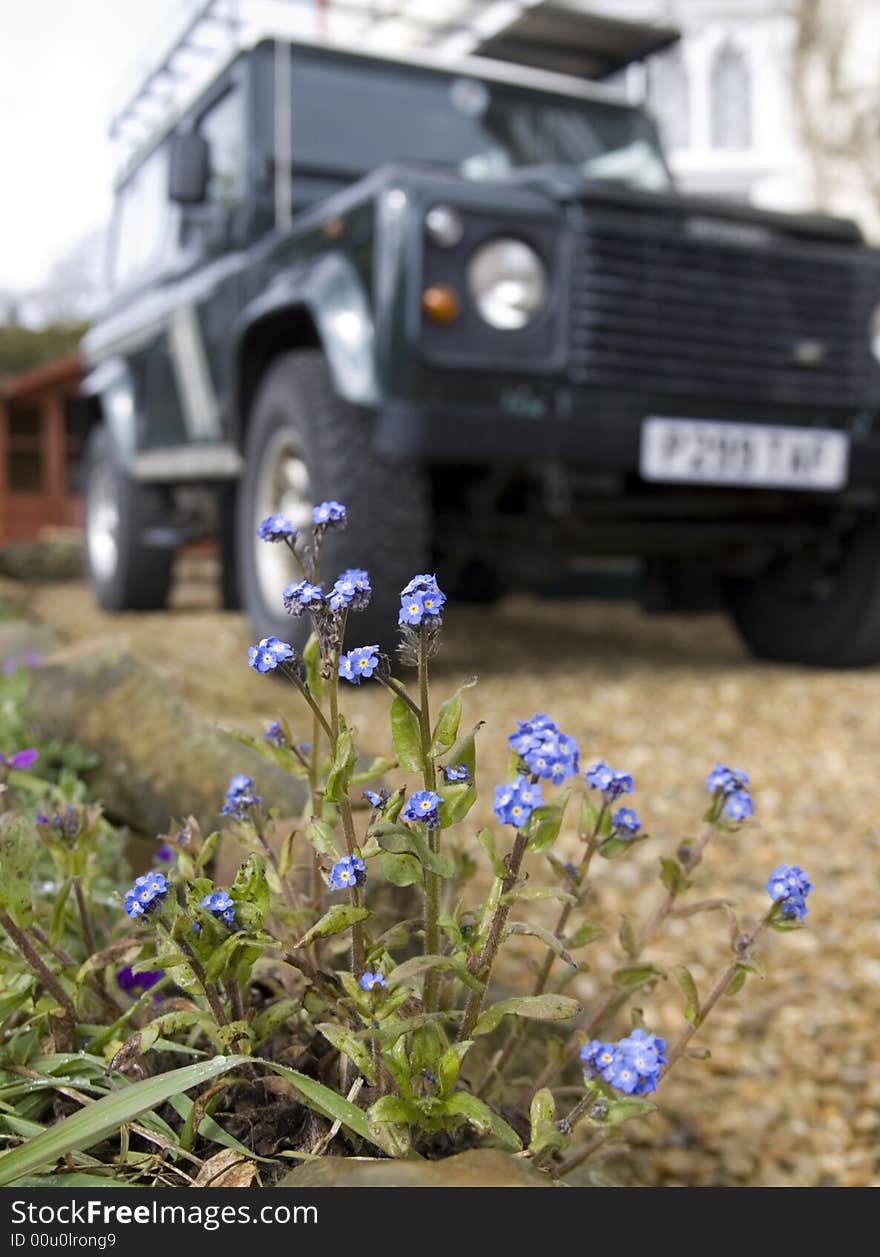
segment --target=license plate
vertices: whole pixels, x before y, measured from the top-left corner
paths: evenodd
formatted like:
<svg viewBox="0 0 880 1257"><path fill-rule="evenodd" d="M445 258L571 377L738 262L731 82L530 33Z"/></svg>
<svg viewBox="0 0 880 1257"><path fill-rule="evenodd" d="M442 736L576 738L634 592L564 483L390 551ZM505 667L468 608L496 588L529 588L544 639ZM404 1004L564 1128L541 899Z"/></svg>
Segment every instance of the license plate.
<svg viewBox="0 0 880 1257"><path fill-rule="evenodd" d="M686 483L707 483L742 486L794 488L829 491L839 490L848 483L849 437L840 431L649 416L643 423L641 437L640 472L644 480Z"/></svg>

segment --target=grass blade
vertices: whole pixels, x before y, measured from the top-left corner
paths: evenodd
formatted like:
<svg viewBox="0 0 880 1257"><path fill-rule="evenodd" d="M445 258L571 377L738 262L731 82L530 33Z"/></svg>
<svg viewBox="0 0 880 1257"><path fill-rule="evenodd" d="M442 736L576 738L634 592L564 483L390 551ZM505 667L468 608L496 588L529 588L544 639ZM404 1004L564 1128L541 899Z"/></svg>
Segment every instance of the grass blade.
<svg viewBox="0 0 880 1257"><path fill-rule="evenodd" d="M119 1127L175 1096L250 1061L249 1056L219 1056L132 1084L120 1091L106 1096L53 1126L17 1148L0 1155L0 1187L53 1163L67 1154L94 1145L115 1132Z"/></svg>

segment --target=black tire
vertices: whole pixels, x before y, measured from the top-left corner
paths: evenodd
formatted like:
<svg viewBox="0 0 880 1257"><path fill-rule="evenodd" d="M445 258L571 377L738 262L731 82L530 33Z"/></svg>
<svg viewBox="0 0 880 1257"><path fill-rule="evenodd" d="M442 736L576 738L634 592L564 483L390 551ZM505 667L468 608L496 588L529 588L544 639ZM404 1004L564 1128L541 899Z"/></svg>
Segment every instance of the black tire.
<svg viewBox="0 0 880 1257"><path fill-rule="evenodd" d="M822 588L811 598L804 590L794 595L784 561L771 565L755 578L731 582L726 589L729 608L744 640L758 658L830 668L854 668L880 662L880 515L873 513L864 517L841 541L837 561L816 584Z"/></svg>
<svg viewBox="0 0 880 1257"><path fill-rule="evenodd" d="M171 584L174 552L170 546L156 543L156 539L168 534L168 505L166 493L161 487L137 483L124 473L111 434L102 424L90 430L84 454L84 486L86 529L86 563L88 575L99 605L107 611L141 611L163 609L166 605ZM115 512L115 525L108 522L106 512L102 523L99 514L102 506Z"/></svg>
<svg viewBox="0 0 880 1257"><path fill-rule="evenodd" d="M262 381L252 407L245 444L245 469L238 493L238 572L242 600L258 638L273 634L301 649L311 628L308 617L291 617L284 612L281 599L284 583L298 578L291 558L285 581L279 571L277 593L266 567L287 557L282 543L263 543L255 533L261 516L283 505L265 493L265 461L285 442L304 466L308 480L297 525L310 518L310 506L332 498L347 505L348 528L328 531L322 553L322 579L325 589L342 569L360 567L368 569L374 593L368 608L351 616L347 636L349 645L378 643L389 652L396 642L400 590L414 574L425 570L428 552L428 492L426 476L419 466L383 460L373 452L373 415L337 397L325 358L319 349L287 352L273 361Z"/></svg>

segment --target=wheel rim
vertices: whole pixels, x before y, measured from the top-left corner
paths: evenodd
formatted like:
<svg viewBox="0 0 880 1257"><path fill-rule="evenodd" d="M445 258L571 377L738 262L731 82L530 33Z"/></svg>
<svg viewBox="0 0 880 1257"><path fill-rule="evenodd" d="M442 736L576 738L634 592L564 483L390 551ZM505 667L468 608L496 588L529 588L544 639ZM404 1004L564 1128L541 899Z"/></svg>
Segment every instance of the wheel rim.
<svg viewBox="0 0 880 1257"><path fill-rule="evenodd" d="M257 538L256 530L261 520L270 515L281 514L297 529L309 527L312 521L311 489L308 470L293 433L282 429L272 435L264 448L257 474L253 526L255 546L255 567L262 600L267 607L280 606L282 591L296 575L295 564L287 546L282 543L264 543Z"/></svg>
<svg viewBox="0 0 880 1257"><path fill-rule="evenodd" d="M89 560L92 571L98 579L105 580L112 578L117 568L119 548L118 536L120 516L112 470L103 462L93 469L89 482L86 524L86 537Z"/></svg>

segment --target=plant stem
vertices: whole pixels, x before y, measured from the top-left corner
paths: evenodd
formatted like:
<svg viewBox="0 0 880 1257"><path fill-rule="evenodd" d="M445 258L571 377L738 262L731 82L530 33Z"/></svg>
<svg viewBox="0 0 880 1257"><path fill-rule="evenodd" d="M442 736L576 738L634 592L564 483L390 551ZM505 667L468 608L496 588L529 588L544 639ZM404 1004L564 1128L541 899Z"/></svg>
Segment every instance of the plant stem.
<svg viewBox="0 0 880 1257"><path fill-rule="evenodd" d="M332 735L331 752L335 757L340 730L338 704L338 678L340 647L338 643L332 654L332 673L329 684L330 722ZM347 791L340 800L338 805L343 829L348 856L355 856L358 846L351 806ZM351 924L351 971L356 976L364 971L365 946L362 921ZM362 896L359 887L353 886L350 892L350 899L352 906L361 907ZM340 641L344 630L344 620L340 633Z"/></svg>
<svg viewBox="0 0 880 1257"><path fill-rule="evenodd" d="M557 1075L577 1054L584 1039L589 1037L600 1025L620 994L616 987L610 986L604 989L587 1022L574 1033L567 1042L564 1053L558 1063L548 1065L534 1084L535 1090L548 1086ZM630 958L636 961L672 911L678 896L674 890L667 890L663 897L639 934L635 952ZM716 831L715 825L707 824L700 838L681 863L684 874L692 872L701 861L707 845Z"/></svg>
<svg viewBox="0 0 880 1257"><path fill-rule="evenodd" d="M702 1004L699 1018L695 1022L687 1024L668 1053L667 1063L659 1080L662 1083L676 1063L680 1060L692 1038L705 1022L709 1014L727 989L740 964L749 958L756 944L768 926L773 908L754 930L751 935L735 948L735 957L722 971L714 983ZM557 1168L557 1176L562 1176L580 1165L610 1138L610 1132L598 1132L584 1147Z"/></svg>
<svg viewBox="0 0 880 1257"><path fill-rule="evenodd" d="M428 636L424 623L419 630L419 699L418 716L420 736L420 747L424 788L429 791L436 791L436 769L431 752L432 741L428 665ZM425 868L425 888L424 905L425 927L425 954L437 955L440 948L439 911L440 895L440 878L436 872ZM430 970L426 975L424 987L424 1005L427 1012L436 1011L438 999L440 979L437 970ZM429 826L428 839L431 851L436 855L439 851L440 826Z"/></svg>
<svg viewBox="0 0 880 1257"><path fill-rule="evenodd" d="M307 685L300 676L296 668L285 667L284 672L293 682L311 709L315 719L325 734L331 747L335 747L335 740L332 729L326 718L310 692Z"/></svg>
<svg viewBox="0 0 880 1257"><path fill-rule="evenodd" d="M515 886L528 842L526 830L517 830L513 848L507 859L507 872L501 884L499 899L492 918L487 939L480 954L476 969L476 975L482 982L481 990L471 992L465 1010L459 1037L460 1041L469 1038L479 1017L492 967L500 945L503 931L511 907L503 899Z"/></svg>
<svg viewBox="0 0 880 1257"><path fill-rule="evenodd" d="M77 875L71 879L77 906L78 912L83 932L83 936L89 956L96 954L97 949L90 914L83 891L81 881Z"/></svg>
<svg viewBox="0 0 880 1257"><path fill-rule="evenodd" d="M64 1012L71 1025L75 1025L77 1018L76 1010L72 1000L54 973L50 970L36 950L26 932L19 928L7 913L0 911L0 923L6 931L11 941L45 989L51 994Z"/></svg>
<svg viewBox="0 0 880 1257"><path fill-rule="evenodd" d="M582 901L589 869L608 804L604 801L590 836L581 835L587 842L586 849L577 870L576 880L578 892L577 903L564 904L554 931L555 937L560 938L573 909ZM502 1048L492 1059L476 1091L477 1096L481 1096L493 1078L501 1074L514 1055L527 1032L527 1024L524 1019L516 1019L517 1023L509 1033L506 1041ZM533 996L542 994L550 975L555 957L554 951L549 948L533 989Z"/></svg>

